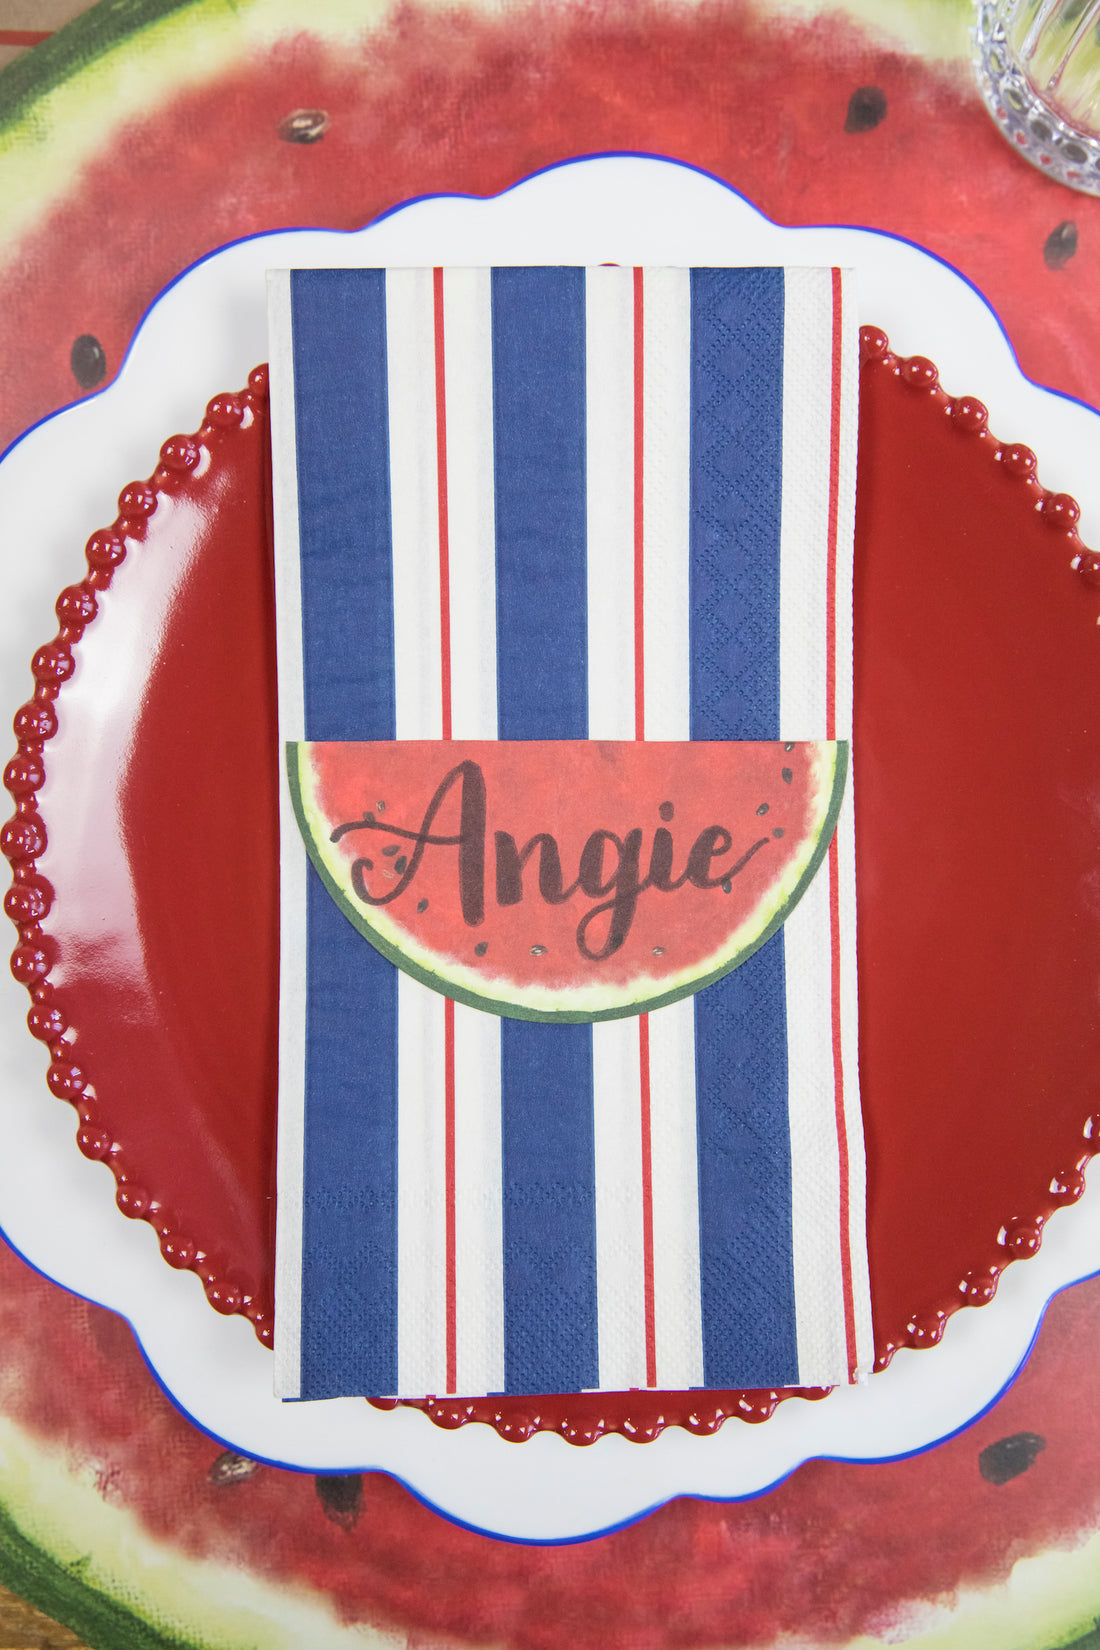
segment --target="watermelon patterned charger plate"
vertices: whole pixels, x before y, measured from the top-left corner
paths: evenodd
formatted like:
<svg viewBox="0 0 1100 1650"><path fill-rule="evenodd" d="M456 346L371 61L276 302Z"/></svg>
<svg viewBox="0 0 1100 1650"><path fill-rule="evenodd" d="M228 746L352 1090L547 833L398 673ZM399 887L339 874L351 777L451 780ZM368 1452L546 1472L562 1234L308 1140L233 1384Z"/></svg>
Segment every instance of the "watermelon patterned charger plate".
<svg viewBox="0 0 1100 1650"><path fill-rule="evenodd" d="M0 504L9 523L1 678L20 740L7 780L17 807L3 838L14 876L6 907L21 929L4 998L0 1221L15 1245L54 1278L128 1314L160 1379L197 1422L242 1451L317 1470L389 1469L449 1514L496 1533L546 1540L594 1533L678 1493L756 1494L814 1453L870 1459L928 1446L979 1413L1013 1374L1051 1292L1089 1271L1098 1216L1083 1190L1097 1101L1093 1054L1100 1016L1093 693L1100 594L1087 540L1100 541L1100 490L1086 457L1097 415L1025 382L990 310L954 273L916 249L864 231L780 231L715 181L667 163L617 158L559 169L490 202L423 202L354 237L307 232L240 243L195 268L155 305L115 386L26 435L0 465ZM440 1402L383 1411L354 1399L279 1405L270 1394L277 974L277 793L266 382L263 271L270 266L608 261L659 264L842 264L857 270L863 319L855 593L855 760L859 920L861 1080L868 1153L868 1231L877 1369L868 1384L810 1403L769 1393L662 1393Z"/></svg>

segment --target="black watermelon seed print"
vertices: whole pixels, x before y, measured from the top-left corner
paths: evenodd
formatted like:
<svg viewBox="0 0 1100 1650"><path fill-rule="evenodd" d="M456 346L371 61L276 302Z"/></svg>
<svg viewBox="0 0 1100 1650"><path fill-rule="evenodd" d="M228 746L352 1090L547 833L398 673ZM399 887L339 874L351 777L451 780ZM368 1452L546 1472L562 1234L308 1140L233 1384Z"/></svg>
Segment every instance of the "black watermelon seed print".
<svg viewBox="0 0 1100 1650"><path fill-rule="evenodd" d="M1043 251L1044 260L1048 267L1054 270L1062 269L1076 254L1078 247L1078 231L1076 223L1072 220L1064 220L1048 236L1044 244Z"/></svg>
<svg viewBox="0 0 1100 1650"><path fill-rule="evenodd" d="M980 1475L989 1483L998 1486L1006 1484L1029 1469L1037 1457L1046 1447L1046 1441L1042 1436L1031 1432L1020 1432L998 1440L981 1451L978 1460Z"/></svg>
<svg viewBox="0 0 1100 1650"><path fill-rule="evenodd" d="M107 365L106 355L98 339L93 334L82 334L75 339L70 352L70 368L79 386L86 390L95 387L105 377Z"/></svg>
<svg viewBox="0 0 1100 1650"><path fill-rule="evenodd" d="M884 119L887 112L887 99L882 89L874 85L857 88L852 94L849 102L844 129L849 134L871 131Z"/></svg>

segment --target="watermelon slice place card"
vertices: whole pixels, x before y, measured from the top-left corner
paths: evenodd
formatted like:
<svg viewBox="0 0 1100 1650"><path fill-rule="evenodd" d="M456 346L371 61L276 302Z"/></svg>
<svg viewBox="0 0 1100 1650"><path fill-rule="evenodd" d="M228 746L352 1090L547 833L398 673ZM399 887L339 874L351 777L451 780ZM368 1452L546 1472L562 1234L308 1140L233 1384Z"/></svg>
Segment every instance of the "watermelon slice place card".
<svg viewBox="0 0 1100 1650"><path fill-rule="evenodd" d="M276 1390L284 1399L830 1385L861 1379L873 1361L858 1074L852 723L852 583L858 339L851 277L836 269L601 268L278 270L269 276L280 732L284 742Z"/></svg>

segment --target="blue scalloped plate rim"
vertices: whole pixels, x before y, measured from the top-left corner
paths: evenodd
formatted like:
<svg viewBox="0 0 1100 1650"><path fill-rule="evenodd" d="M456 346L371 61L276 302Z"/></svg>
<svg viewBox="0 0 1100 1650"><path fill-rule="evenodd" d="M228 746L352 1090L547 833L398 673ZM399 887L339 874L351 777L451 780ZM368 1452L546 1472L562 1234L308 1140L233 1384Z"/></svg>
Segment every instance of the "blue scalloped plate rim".
<svg viewBox="0 0 1100 1650"><path fill-rule="evenodd" d="M36 1271L86 1300L111 1307L125 1317L134 1333L153 1379L189 1421L219 1444L287 1470L317 1473L344 1473L356 1471L383 1471L404 1485L423 1504L466 1529L522 1543L563 1544L586 1540L629 1526L682 1493L713 1501L741 1501L768 1494L808 1459L822 1459L843 1462L896 1461L926 1452L972 1426L998 1402L1028 1359L1050 1300L1072 1283L1096 1274L1094 1259L1097 1249L1092 1227L1100 1228L1100 1210L1093 1216L1093 1204L1100 1205L1100 1192L1087 1193L1078 1209L1060 1213L1052 1233L1068 1233L1060 1247L1069 1252L1060 1262L1063 1276L1043 1286L1044 1300L1034 1301L1035 1289L1021 1291L1013 1286L1016 1275L1042 1270L1042 1256L1024 1268L1011 1267L1002 1283L997 1301L975 1316L992 1322L1009 1294L1022 1293L1029 1297L1025 1305L1013 1308L1019 1316L1011 1358L1001 1360L996 1380L968 1413L939 1428L933 1425L928 1436L910 1446L873 1453L813 1447L798 1448L771 1473L766 1472L748 1488L704 1489L696 1483L662 1487L654 1496L638 1495L629 1510L581 1528L576 1515L558 1514L574 1527L565 1529L519 1530L508 1514L498 1517L472 1516L461 1508L461 1494L456 1501L454 1485L442 1491L426 1488L421 1474L398 1463L369 1458L366 1450L338 1461L292 1459L293 1451L253 1447L241 1440L239 1427L220 1427L204 1404L188 1401L173 1373L165 1373L163 1354L149 1349L148 1303L113 1298L118 1290L97 1283L91 1288L73 1280L67 1254L59 1260L50 1253L50 1245L37 1240L33 1219L28 1227L26 1208L13 1212L0 1179L0 1231L22 1259ZM1000 362L999 377L1009 368L1017 386L1044 398L1049 449L1045 455L1038 433L1029 426L1004 432L1013 437L1026 436L1039 450L1041 471L1047 484L1073 491L1083 504L1083 535L1096 541L1100 524L1100 485L1090 486L1081 465L1079 438L1067 443L1048 427L1060 407L1075 420L1096 418L1097 410L1084 402L1033 383L1022 373L1001 320L977 287L945 260L904 238L854 225L781 226L770 223L747 198L723 180L687 163L656 155L619 152L594 156L577 157L541 169L490 198L459 194L421 196L394 206L360 231L339 231L302 228L250 236L228 243L204 256L170 283L147 310L114 380L108 385L37 422L15 439L0 457L0 493L10 465L20 452L29 452L65 420L90 416L86 411L131 383L136 363L150 346L149 337L173 296L227 256L245 249L291 242L300 237L322 237L334 249L373 236L395 221L409 223L409 213L446 206L486 208L516 200L524 192L569 173L580 179L591 178L593 168L617 167L616 184L609 194L619 194L623 167L658 168L664 177L672 170L701 184L721 190L723 195L753 215L760 236L773 235L800 240L810 237L872 237L883 246L903 249L937 268L984 309L986 325L995 330L1004 359ZM216 1319L202 1297L197 1281L170 1271L155 1254L152 1267L137 1265L143 1284L164 1297L193 1284L197 1311L221 1328L228 1320ZM582 1451L551 1435L539 1435L541 1444L533 1440L519 1449L518 1456L534 1465L546 1442L558 1452L598 1459L600 1450L609 1455L610 1437ZM95 1189L95 1199L102 1195L107 1220L118 1231L122 1247L141 1241L140 1223L129 1223L115 1210L109 1184L105 1179ZM896 1362L917 1358L919 1368L930 1376L964 1320L976 1315L960 1314L949 1323L943 1347L926 1352L898 1355ZM819 1406L785 1404L766 1428L739 1428L732 1422L719 1434L778 1432L777 1422L787 1409L824 1410L849 1396L839 1392ZM229 382L243 382L248 369L207 382L202 400L195 408L190 424L185 419L177 427L194 428L206 398ZM1 1050L6 1057L15 1036L30 1044L20 1019L19 1027L5 1026L6 1015L0 1005ZM979 390L991 403L991 426L1005 429L994 399L988 396L987 379L980 374L971 384L968 367L965 388ZM78 1158L70 1134L65 1149L81 1173L102 1168ZM921 348L944 366L943 352L921 330ZM661 1440L641 1447L619 1440L625 1450L661 1453ZM130 471L121 460L119 469L111 472L110 486L115 489ZM526 1495L537 1494L537 1473L524 1472ZM435 1448L446 1448L445 1440L459 1435L432 1431ZM717 1439L692 1439L692 1448L715 1448ZM45 1089L39 1080L34 1098L24 1097L32 1105L45 1099ZM705 262L688 248L687 255L663 261ZM53 572L47 576L50 603L58 587ZM872 318L897 337L887 318L876 313ZM102 515L87 520L86 532L110 518ZM19 664L23 666L39 637L36 632ZM647 175L647 207L651 209L653 197L648 192L654 176L651 170ZM622 1463L622 1451L608 1462L613 1473ZM488 1428L460 1428L462 1434L490 1432ZM873 1379L875 1383L890 1382L890 1371ZM79 554L80 537L73 546L73 569ZM150 447L147 470L155 463L155 448ZM1062 458L1066 458L1066 477L1057 473ZM1069 1228L1080 1229L1080 1238L1069 1238ZM237 1326L250 1337L251 1331L238 1319ZM416 1416L416 1425L428 1428L422 1417ZM928 1383L922 1372L919 1385L924 1388ZM501 1445L508 1452L516 1451L516 1446ZM158 439L166 432L157 423ZM26 1242L26 1231L33 1233L31 1243ZM1089 429L1093 441L1100 430ZM384 1425L387 1417L374 1413ZM945 376L956 377L950 366ZM403 1412L410 1420L417 1412ZM145 1229L144 1235L152 1242L152 1234ZM263 349L253 359L263 359ZM139 465L132 473L143 473ZM583 261L597 261L589 255Z"/></svg>

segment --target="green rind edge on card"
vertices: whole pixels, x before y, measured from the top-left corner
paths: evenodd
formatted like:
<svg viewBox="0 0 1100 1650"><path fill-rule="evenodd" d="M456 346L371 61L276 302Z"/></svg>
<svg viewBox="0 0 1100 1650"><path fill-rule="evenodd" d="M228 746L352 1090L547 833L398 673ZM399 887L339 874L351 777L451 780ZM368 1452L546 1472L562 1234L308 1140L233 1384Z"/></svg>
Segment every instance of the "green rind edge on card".
<svg viewBox="0 0 1100 1650"><path fill-rule="evenodd" d="M300 768L308 742L286 742L286 765L290 795L297 823L311 862L339 910L376 950L404 972L440 995L488 1013L506 1018L555 1024L586 1023L635 1017L697 994L734 970L762 947L786 920L819 870L834 836L845 789L849 764L849 742L836 740L829 799L811 856L798 880L757 935L709 974L665 992L606 1009L582 1011L537 1009L469 991L438 972L424 968L377 931L350 900L323 860L311 830L302 788Z"/></svg>

